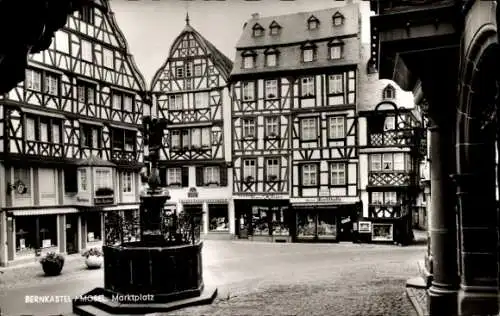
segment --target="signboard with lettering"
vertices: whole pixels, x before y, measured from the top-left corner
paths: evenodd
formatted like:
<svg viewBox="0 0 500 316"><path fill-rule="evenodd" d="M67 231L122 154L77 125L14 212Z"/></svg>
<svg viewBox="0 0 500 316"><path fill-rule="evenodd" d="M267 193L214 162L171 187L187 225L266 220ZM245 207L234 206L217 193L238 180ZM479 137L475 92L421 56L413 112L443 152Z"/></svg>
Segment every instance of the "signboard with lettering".
<svg viewBox="0 0 500 316"><path fill-rule="evenodd" d="M195 187L191 187L188 192L187 195L188 198L197 198L198 196L198 192Z"/></svg>
<svg viewBox="0 0 500 316"><path fill-rule="evenodd" d="M296 198L291 198L290 201L292 203L326 203L331 202L332 204L339 203L355 203L359 201L359 197L339 196L320 196L318 197Z"/></svg>
<svg viewBox="0 0 500 316"><path fill-rule="evenodd" d="M52 244L51 243L51 239L44 239L42 242L42 248L50 248Z"/></svg>

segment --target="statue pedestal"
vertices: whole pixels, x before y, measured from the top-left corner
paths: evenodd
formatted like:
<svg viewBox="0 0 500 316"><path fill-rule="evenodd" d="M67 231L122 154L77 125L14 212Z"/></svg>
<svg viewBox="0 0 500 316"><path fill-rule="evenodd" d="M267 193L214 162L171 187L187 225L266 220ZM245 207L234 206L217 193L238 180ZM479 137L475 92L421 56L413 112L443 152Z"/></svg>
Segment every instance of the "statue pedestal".
<svg viewBox="0 0 500 316"><path fill-rule="evenodd" d="M217 294L217 288L210 286L206 287L203 281L201 252L203 244L202 242L192 245L168 246L166 242L152 241L129 242L118 246L104 246L104 288L97 288L83 295L73 301L73 313L80 315L101 315L101 313L94 313L98 310L110 313L127 314L141 314L159 312L165 312L185 307L212 303Z"/></svg>

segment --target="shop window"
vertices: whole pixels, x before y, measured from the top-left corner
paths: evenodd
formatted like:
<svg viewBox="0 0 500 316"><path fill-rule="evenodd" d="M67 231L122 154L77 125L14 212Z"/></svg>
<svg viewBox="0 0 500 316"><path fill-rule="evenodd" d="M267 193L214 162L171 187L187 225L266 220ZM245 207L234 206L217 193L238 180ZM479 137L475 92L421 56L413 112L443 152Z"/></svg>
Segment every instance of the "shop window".
<svg viewBox="0 0 500 316"><path fill-rule="evenodd" d="M287 209L285 208L274 208L272 211L272 235L275 236L289 236L290 232L289 227L287 223L289 222L287 216Z"/></svg>
<svg viewBox="0 0 500 316"><path fill-rule="evenodd" d="M252 212L252 221L253 235L260 235L269 236L270 234L269 220L268 216L270 216L268 209L266 208L253 207Z"/></svg>
<svg viewBox="0 0 500 316"><path fill-rule="evenodd" d="M94 185L95 190L104 189L104 188L113 190L113 181L112 176L111 169L105 168L99 168L101 169L96 169L95 174L95 187Z"/></svg>
<svg viewBox="0 0 500 316"><path fill-rule="evenodd" d="M318 238L331 238L336 239L337 235L337 229L336 220L335 216L328 212L319 211L318 214L318 225L317 230Z"/></svg>
<svg viewBox="0 0 500 316"><path fill-rule="evenodd" d="M209 223L209 231L229 231L229 221L227 205L211 205L208 212L209 218L208 217Z"/></svg>
<svg viewBox="0 0 500 316"><path fill-rule="evenodd" d="M137 241L140 239L139 213L139 211L137 210L128 210L124 211L124 231L123 236L124 234L124 239L130 242Z"/></svg>
<svg viewBox="0 0 500 316"><path fill-rule="evenodd" d="M312 238L316 236L316 219L317 221L315 214L306 211L302 211L297 213L297 237L308 238Z"/></svg>
<svg viewBox="0 0 500 316"><path fill-rule="evenodd" d="M36 234L36 216L20 216L15 218L16 236L16 251L20 256L24 253L32 253L37 248L36 241L37 243Z"/></svg>
<svg viewBox="0 0 500 316"><path fill-rule="evenodd" d="M57 234L57 215L47 215L43 216L39 216L39 234L40 238L41 248L46 248L55 247L58 245Z"/></svg>
<svg viewBox="0 0 500 316"><path fill-rule="evenodd" d="M102 231L101 213L96 213L92 214L88 214L86 215L87 237L87 242L91 242L98 241L102 240L102 236L101 229Z"/></svg>

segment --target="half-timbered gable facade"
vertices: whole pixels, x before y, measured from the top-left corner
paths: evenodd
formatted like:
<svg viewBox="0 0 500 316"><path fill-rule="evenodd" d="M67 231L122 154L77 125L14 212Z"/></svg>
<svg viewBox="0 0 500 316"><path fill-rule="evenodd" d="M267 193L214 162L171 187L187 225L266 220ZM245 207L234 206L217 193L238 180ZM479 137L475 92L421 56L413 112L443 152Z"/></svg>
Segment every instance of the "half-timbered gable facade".
<svg viewBox="0 0 500 316"><path fill-rule="evenodd" d="M164 145L160 154L160 177L164 185L168 187L171 196L170 207L180 211L186 207L197 208L204 211L204 237L229 236L234 232L234 209L231 196L231 181L228 181L228 175L231 171L230 120L230 106L228 80L232 65L231 60L222 53L190 25L187 16L185 28L173 42L167 60L160 68L153 79L151 88L157 116L168 121L168 126L165 131Z"/></svg>
<svg viewBox="0 0 500 316"><path fill-rule="evenodd" d="M233 190L235 200L241 201L237 218L240 223L238 232L241 237L249 235L253 238L300 240L324 237L337 241L337 228L341 214L350 214L347 207L337 207L348 203L352 214L357 200L356 100L357 82L357 69L359 61L359 5L348 5L327 10L262 18L255 16L246 22L236 49L235 65L231 74L234 178Z"/></svg>
<svg viewBox="0 0 500 316"><path fill-rule="evenodd" d="M361 196L363 204L363 213L359 221L359 239L366 241L380 241L406 243L412 240L412 218L419 210L420 199L422 198L420 187L420 167L423 154L422 149L423 131L422 119L420 113L413 102L413 96L411 92L405 92L390 80L373 80L365 84L365 95L359 106L359 129Z"/></svg>
<svg viewBox="0 0 500 316"><path fill-rule="evenodd" d="M104 239L104 211L115 209L125 210L129 219L138 211L139 171L143 163L142 116L150 111L150 105L146 104L144 80L135 65L124 38L116 23L108 1L102 0L69 16L65 27L55 34L49 49L29 56L25 81L0 98L0 207L3 211L0 223L3 230L0 249L0 263L4 264L48 250L73 253L100 242Z"/></svg>

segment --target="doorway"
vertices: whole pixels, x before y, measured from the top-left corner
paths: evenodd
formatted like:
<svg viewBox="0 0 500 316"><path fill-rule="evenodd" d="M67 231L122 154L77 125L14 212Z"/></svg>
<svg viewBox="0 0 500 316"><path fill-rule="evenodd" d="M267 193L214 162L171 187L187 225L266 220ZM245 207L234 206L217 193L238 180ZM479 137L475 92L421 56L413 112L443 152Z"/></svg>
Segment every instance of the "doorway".
<svg viewBox="0 0 500 316"><path fill-rule="evenodd" d="M66 250L67 254L73 254L78 252L78 215L74 214L67 214L66 217Z"/></svg>
<svg viewBox="0 0 500 316"><path fill-rule="evenodd" d="M352 241L353 239L353 223L350 216L348 215L340 215L338 218L339 227L338 230L338 240L341 241Z"/></svg>

